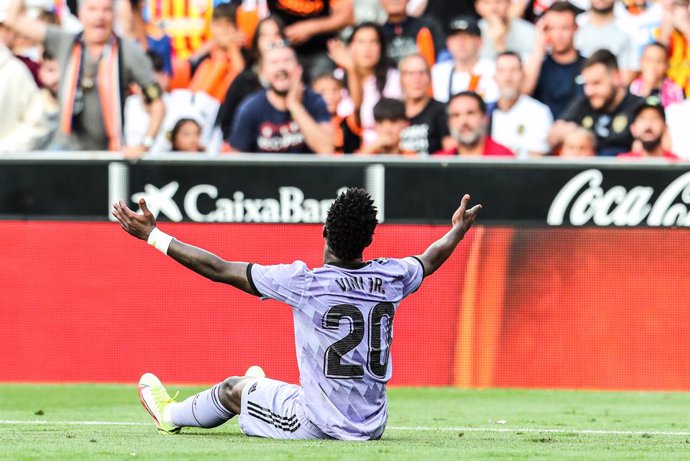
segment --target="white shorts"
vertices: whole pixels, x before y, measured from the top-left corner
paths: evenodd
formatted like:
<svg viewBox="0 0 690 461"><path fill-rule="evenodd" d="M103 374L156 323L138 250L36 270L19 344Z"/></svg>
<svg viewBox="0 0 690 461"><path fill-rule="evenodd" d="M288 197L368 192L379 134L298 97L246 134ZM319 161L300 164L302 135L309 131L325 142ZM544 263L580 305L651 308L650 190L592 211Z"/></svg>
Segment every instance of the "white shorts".
<svg viewBox="0 0 690 461"><path fill-rule="evenodd" d="M241 410L239 421L240 428L246 435L278 439L326 439L331 438L319 429L304 416L301 401L299 397L300 386L285 383L267 378L258 378L247 383L242 390Z"/></svg>

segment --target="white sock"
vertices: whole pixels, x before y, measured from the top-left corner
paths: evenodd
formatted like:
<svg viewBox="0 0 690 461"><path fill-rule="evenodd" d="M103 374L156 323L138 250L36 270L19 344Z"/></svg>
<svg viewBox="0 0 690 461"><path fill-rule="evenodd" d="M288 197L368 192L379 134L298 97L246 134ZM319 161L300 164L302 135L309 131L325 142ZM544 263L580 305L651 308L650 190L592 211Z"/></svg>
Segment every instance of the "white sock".
<svg viewBox="0 0 690 461"><path fill-rule="evenodd" d="M162 417L166 424L170 424L182 427L194 427L211 428L219 426L236 415L224 407L220 400L219 392L220 388L220 384L188 398L179 403L173 403L167 406L164 411Z"/></svg>

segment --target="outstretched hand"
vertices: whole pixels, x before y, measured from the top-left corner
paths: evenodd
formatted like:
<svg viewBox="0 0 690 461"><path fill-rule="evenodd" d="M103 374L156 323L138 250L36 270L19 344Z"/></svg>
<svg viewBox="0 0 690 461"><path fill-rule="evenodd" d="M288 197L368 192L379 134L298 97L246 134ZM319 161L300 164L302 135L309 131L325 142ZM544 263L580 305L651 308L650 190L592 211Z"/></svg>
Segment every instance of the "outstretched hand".
<svg viewBox="0 0 690 461"><path fill-rule="evenodd" d="M470 194L465 194L462 199L459 207L453 215L451 220L453 228L459 227L462 231L463 235L468 231L474 222L479 212L482 208L482 204L478 204L468 210L466 209L470 199Z"/></svg>
<svg viewBox="0 0 690 461"><path fill-rule="evenodd" d="M147 240L150 234L156 226L156 221L152 213L150 212L144 199L143 198L138 201L143 214L137 213L128 208L126 204L122 201L117 202L113 204L113 208L112 215L116 218L123 229L130 234L135 237L143 240Z"/></svg>

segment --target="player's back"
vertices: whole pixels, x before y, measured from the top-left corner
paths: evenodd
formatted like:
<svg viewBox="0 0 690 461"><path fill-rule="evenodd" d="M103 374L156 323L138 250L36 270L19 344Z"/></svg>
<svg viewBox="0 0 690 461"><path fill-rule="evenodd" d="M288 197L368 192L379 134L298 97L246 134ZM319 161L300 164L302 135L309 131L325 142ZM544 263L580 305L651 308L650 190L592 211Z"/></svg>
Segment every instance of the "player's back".
<svg viewBox="0 0 690 461"><path fill-rule="evenodd" d="M263 296L283 301L293 306L296 348L302 387L302 402L306 417L328 435L339 438L356 439L379 438L384 431L387 418L385 385L392 375L390 348L393 335L392 324L399 302L419 287L425 270L416 258L371 260L358 269L348 269L328 264L310 271L300 260L290 265L268 266L254 266L251 271L253 282Z"/></svg>

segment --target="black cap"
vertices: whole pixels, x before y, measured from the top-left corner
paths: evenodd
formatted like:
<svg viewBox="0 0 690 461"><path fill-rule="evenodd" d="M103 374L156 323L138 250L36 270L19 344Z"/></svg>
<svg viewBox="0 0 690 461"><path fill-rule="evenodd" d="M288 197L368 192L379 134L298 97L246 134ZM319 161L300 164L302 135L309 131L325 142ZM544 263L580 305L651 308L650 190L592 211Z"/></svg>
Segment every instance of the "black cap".
<svg viewBox="0 0 690 461"><path fill-rule="evenodd" d="M634 111L634 116L633 120L638 118L639 114L646 109L655 109L665 122L666 119L665 110L659 97L657 96L650 96L645 99L643 103Z"/></svg>
<svg viewBox="0 0 690 461"><path fill-rule="evenodd" d="M447 35L450 35L461 32L476 36L481 36L481 31L479 27L478 21L475 17L468 15L463 15L453 18L448 24L447 31Z"/></svg>

